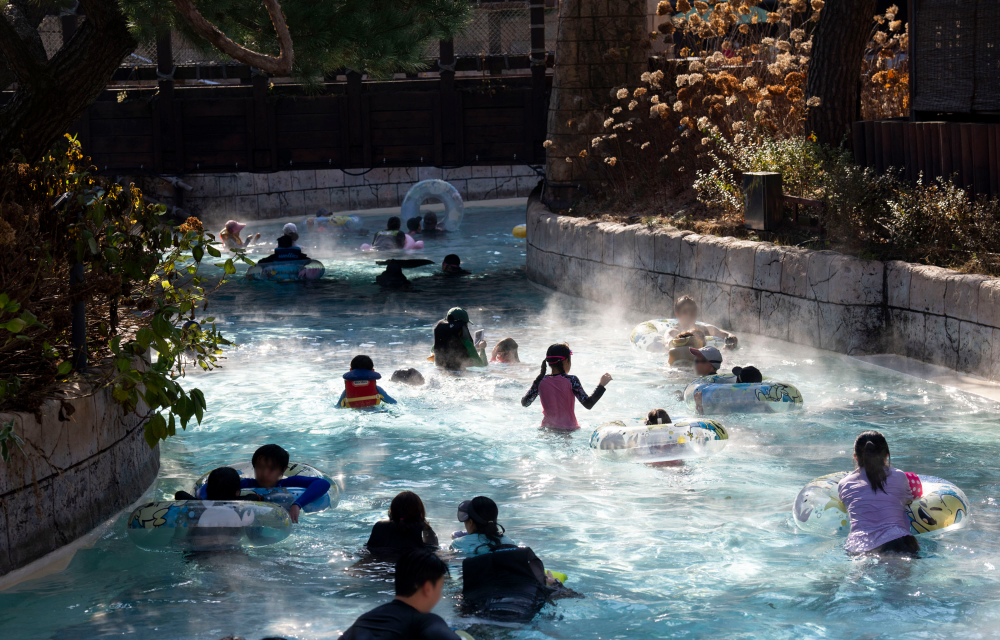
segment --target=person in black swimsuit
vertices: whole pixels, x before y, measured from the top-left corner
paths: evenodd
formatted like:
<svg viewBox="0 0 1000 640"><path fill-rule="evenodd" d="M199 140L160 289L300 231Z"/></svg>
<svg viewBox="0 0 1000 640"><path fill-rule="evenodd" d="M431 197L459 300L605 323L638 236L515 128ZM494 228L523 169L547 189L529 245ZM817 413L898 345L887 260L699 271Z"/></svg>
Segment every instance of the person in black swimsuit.
<svg viewBox="0 0 1000 640"><path fill-rule="evenodd" d="M397 563L395 569L395 599L364 614L341 636L339 640L459 640L461 636L451 630L441 617L431 612L441 598L445 575L449 574L448 565L429 550L418 549L407 552Z"/></svg>
<svg viewBox="0 0 1000 640"><path fill-rule="evenodd" d="M438 538L426 519L424 506L418 495L410 491L402 491L391 501L389 512L389 519L377 522L373 527L366 546L369 553L383 559L393 559L410 550L417 549L436 550L439 546Z"/></svg>

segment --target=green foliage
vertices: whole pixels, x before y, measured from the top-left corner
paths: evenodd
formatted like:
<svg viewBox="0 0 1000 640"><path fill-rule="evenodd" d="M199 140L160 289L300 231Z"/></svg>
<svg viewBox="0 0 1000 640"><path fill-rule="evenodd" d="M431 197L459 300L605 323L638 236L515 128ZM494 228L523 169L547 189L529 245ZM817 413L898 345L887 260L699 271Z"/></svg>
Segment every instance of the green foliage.
<svg viewBox="0 0 1000 640"><path fill-rule="evenodd" d="M222 257L213 237L205 233L195 219L174 228L163 220L163 208L144 205L138 188L102 181L90 173L77 141L71 138L35 165L13 162L3 165L0 198L0 243L6 259L0 267L0 369L6 374L0 381L0 409L32 409L56 385L73 374L70 305L78 299L87 303L88 351L93 371L86 380L96 386L111 385L113 398L127 410L150 416L145 435L150 447L203 417L206 399L198 389L184 390L177 381L191 364L207 371L215 367L223 346L230 344L216 329L213 317L199 318L200 324L181 325L205 311L211 291L226 281L216 278L210 283L200 271L204 256ZM84 283L69 287L68 274L73 263L84 264ZM228 276L236 271L231 258L224 269ZM157 357L148 363L148 350L154 350ZM240 253L235 259L253 264Z"/></svg>
<svg viewBox="0 0 1000 640"><path fill-rule="evenodd" d="M0 459L6 463L10 463L12 449L16 446L18 450L23 451L23 440L15 434L13 428L16 421L12 419L8 422L4 423L0 423Z"/></svg>
<svg viewBox="0 0 1000 640"><path fill-rule="evenodd" d="M855 165L850 152L819 144L805 137L794 136L786 139L763 137L751 144L740 145L717 139L717 149L710 154L714 165L709 171L699 171L694 185L701 201L712 209L730 216L743 216L741 173L753 171L774 171L782 174L785 193L822 200L824 205L823 223L833 246L874 258L897 259L934 264L1000 275L1000 261L994 252L1000 244L1000 200L972 196L946 179L911 184L892 171L883 174Z"/></svg>
<svg viewBox="0 0 1000 640"><path fill-rule="evenodd" d="M282 0L281 5L293 42L295 75L302 79L315 79L327 72L347 67L384 78L395 71L415 72L425 67L425 50L430 43L450 37L468 23L470 12L468 0L335 0L327 2L308 0ZM253 50L272 55L278 55L277 37L264 4L258 0L200 0L196 5L202 15L236 42ZM122 5L140 41L153 41L157 31L169 26L182 31L195 43L200 43L208 50L215 50L191 31L169 0L125 0Z"/></svg>

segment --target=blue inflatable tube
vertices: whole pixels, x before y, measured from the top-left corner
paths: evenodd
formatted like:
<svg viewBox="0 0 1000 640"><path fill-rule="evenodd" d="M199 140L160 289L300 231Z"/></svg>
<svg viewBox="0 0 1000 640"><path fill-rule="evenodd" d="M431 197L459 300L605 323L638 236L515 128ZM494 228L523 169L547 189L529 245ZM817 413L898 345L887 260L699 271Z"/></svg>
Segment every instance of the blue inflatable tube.
<svg viewBox="0 0 1000 640"><path fill-rule="evenodd" d="M444 205L446 214L440 222L447 231L455 231L460 227L464 212L464 205L461 196L455 187L446 181L438 179L430 179L418 182L408 191L401 206L401 215L404 229L408 219L420 216L420 205L429 198L439 199Z"/></svg>
<svg viewBox="0 0 1000 640"><path fill-rule="evenodd" d="M247 279L254 280L278 282L289 282L320 279L324 274L326 269L320 261L309 259L286 260L262 263L260 262L249 268L246 274Z"/></svg>

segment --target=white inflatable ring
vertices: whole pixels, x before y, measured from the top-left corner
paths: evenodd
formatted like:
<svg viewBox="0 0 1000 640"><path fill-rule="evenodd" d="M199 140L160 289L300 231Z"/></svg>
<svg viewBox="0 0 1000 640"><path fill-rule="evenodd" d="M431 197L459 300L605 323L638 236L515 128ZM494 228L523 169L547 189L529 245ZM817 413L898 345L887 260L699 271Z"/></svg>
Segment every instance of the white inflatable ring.
<svg viewBox="0 0 1000 640"><path fill-rule="evenodd" d="M658 352L666 352L665 338L668 332L676 327L678 322L676 319L652 319L641 323L634 328L630 335L630 342L633 347L641 351ZM725 343L724 339L714 336L706 336L706 346L713 346L721 349ZM707 326L698 321L695 326Z"/></svg>
<svg viewBox="0 0 1000 640"><path fill-rule="evenodd" d="M620 420L599 426L590 437L590 447L607 458L642 463L647 463L711 457L723 449L728 441L728 433L722 425L714 420L681 419L672 423L656 425L635 424L630 426Z"/></svg>
<svg viewBox="0 0 1000 640"><path fill-rule="evenodd" d="M263 502L241 501L181 500L149 503L139 507L130 514L127 524L128 537L139 547L148 550L167 550L206 551L237 548L243 546L265 546L284 540L292 532L292 523L286 510L279 505Z"/></svg>
<svg viewBox="0 0 1000 640"><path fill-rule="evenodd" d="M340 489L336 481L314 467L303 463L291 462L282 477L294 476L317 477L327 480L331 486L328 492L318 499L304 506L303 511L309 513L322 511L328 508L335 508L339 502L341 495ZM301 494L305 490L294 487L276 487L271 489L258 488L254 489L243 489L241 494L256 493L267 502L289 507ZM242 462L226 466L235 469L241 478L253 478L255 473L251 462ZM204 487L210 473L205 473L195 483L193 493L197 496L204 496Z"/></svg>
<svg viewBox="0 0 1000 640"><path fill-rule="evenodd" d="M838 494L838 484L849 472L838 472L819 477L811 481L798 493L793 506L793 517L798 528L809 533L828 536L845 535L851 530L847 511ZM934 476L918 474L923 490L922 496L912 501L907 507L907 515L910 521L910 533L914 535L962 527L969 512L969 502L963 491L951 482Z"/></svg>
<svg viewBox="0 0 1000 640"><path fill-rule="evenodd" d="M782 412L803 408L803 400L800 392L795 386L765 378L761 383L736 383L736 377L732 375L713 375L699 378L691 382L684 390L684 400L689 409L703 415L739 413Z"/></svg>
<svg viewBox="0 0 1000 640"><path fill-rule="evenodd" d="M446 181L438 179L427 179L414 184L407 193L401 205L401 216L404 229L408 219L420 216L420 205L429 198L436 198L444 204L446 214L440 222L447 231L455 231L460 227L464 214L464 205L461 196L455 187Z"/></svg>

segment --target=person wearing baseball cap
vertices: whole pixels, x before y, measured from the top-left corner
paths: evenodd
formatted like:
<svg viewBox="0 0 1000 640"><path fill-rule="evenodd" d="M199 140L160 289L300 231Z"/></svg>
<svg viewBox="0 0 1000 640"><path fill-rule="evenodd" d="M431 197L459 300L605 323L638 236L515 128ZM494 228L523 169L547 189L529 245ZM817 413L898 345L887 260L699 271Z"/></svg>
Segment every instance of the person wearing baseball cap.
<svg viewBox="0 0 1000 640"><path fill-rule="evenodd" d="M498 507L492 499L484 496L478 496L470 500L465 500L458 505L457 520L465 526L465 531L457 531L452 534L453 539L450 548L470 556L495 551L504 546L516 546L515 542L506 536L504 528L497 521L499 512Z"/></svg>
<svg viewBox="0 0 1000 640"><path fill-rule="evenodd" d="M705 347L698 349L691 347L690 351L694 358L694 362L695 372L700 376L715 375L722 364L723 357L720 351L714 347Z"/></svg>
<svg viewBox="0 0 1000 640"><path fill-rule="evenodd" d="M475 343L468 327L470 320L467 312L460 307L453 307L448 312L446 318L440 321L435 325L433 334L434 338L433 355L435 365L440 368L462 371L470 366L477 367L484 367L488 365L488 359L485 353L486 342L482 339Z"/></svg>

